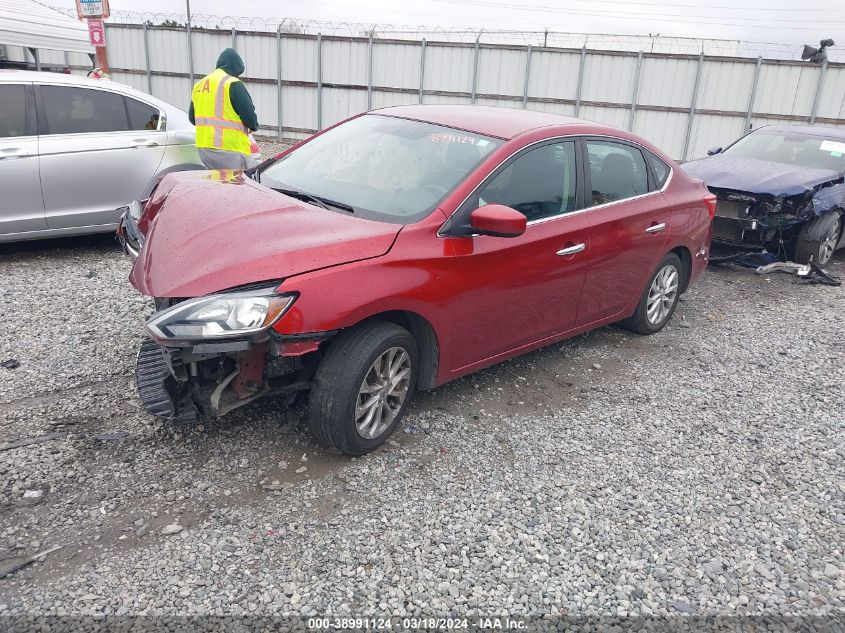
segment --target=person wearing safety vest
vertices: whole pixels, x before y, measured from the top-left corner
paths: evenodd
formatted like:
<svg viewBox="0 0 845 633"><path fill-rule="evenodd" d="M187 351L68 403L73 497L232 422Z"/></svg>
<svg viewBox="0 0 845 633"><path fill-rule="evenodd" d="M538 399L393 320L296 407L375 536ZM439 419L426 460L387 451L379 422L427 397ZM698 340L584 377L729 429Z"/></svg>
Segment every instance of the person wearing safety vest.
<svg viewBox="0 0 845 633"><path fill-rule="evenodd" d="M251 152L249 132L258 130L258 122L253 102L243 82L238 78L245 70L244 62L234 49L227 48L219 55L215 71L199 80L193 87L189 118L196 128L196 145L203 164L210 169L245 169L250 166Z"/></svg>

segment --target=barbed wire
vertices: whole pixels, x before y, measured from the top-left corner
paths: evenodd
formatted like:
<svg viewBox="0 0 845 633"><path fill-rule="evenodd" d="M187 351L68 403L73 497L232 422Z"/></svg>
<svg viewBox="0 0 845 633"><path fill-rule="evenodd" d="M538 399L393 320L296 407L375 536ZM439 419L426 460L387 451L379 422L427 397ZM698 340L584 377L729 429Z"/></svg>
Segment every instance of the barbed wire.
<svg viewBox="0 0 845 633"><path fill-rule="evenodd" d="M241 16L223 16L207 14L191 14L191 26L195 28L287 33L292 34L356 37L371 37L379 39L401 39L473 43L477 40L486 43L574 48L586 47L592 50L605 50L697 55L703 51L704 55L792 60L800 60L801 46L796 44L756 41L691 38L656 34L638 35L563 32L547 30L495 30L458 27L394 25L390 24L270 18ZM114 24L147 24L151 26L186 28L187 14L173 13L125 11L112 11L108 22ZM845 61L845 51L833 50L828 51L830 61ZM52 7L59 12L76 17L75 9Z"/></svg>

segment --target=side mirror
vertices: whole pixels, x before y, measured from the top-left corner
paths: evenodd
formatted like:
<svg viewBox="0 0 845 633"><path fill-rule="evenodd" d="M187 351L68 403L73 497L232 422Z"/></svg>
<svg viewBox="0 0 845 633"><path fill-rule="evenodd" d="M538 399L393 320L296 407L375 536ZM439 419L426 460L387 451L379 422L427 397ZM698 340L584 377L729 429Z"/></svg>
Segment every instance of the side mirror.
<svg viewBox="0 0 845 633"><path fill-rule="evenodd" d="M527 219L525 215L514 209L503 205L495 204L487 204L473 211L470 215L470 224L473 231L479 234L507 238L517 237L525 233L527 225Z"/></svg>
<svg viewBox="0 0 845 633"><path fill-rule="evenodd" d="M714 147L707 150L707 155L712 156L721 153L723 149L722 147Z"/></svg>

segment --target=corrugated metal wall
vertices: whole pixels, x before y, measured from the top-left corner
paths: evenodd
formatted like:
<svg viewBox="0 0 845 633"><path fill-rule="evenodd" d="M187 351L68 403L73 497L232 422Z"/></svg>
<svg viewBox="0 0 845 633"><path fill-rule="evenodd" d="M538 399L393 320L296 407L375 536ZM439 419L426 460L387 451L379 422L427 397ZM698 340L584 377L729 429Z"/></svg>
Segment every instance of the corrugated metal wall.
<svg viewBox="0 0 845 633"><path fill-rule="evenodd" d="M366 109L409 103L472 103L526 108L573 115L635 131L680 160L704 155L707 148L731 142L749 128L770 123L810 123L845 126L845 63L824 67L792 61L589 50L516 47L511 45L411 41L200 29L192 29L189 52L187 32L184 28L106 25L113 78L186 108L190 91L190 58L196 78L212 70L220 50L234 44L246 61L245 79L254 100L263 129L278 134L280 122L285 136L301 137ZM65 54L43 52L42 60L63 64ZM86 64L72 55L71 64Z"/></svg>

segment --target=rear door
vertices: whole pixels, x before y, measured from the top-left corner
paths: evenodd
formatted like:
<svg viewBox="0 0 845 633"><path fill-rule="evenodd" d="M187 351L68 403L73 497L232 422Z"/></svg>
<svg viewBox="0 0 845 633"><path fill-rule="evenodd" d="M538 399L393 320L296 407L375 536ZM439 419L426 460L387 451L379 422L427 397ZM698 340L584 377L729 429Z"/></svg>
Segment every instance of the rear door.
<svg viewBox="0 0 845 633"><path fill-rule="evenodd" d="M47 225L52 229L115 224L118 218L117 209L140 197L160 165L167 141L166 132L160 129L158 109L137 100L103 88L45 84L37 87L38 101L38 124L40 136L40 169Z"/></svg>
<svg viewBox="0 0 845 633"><path fill-rule="evenodd" d="M573 327L585 277L590 228L577 187L577 142L571 139L548 142L525 150L502 165L456 212L455 220L459 225L472 210L489 203L505 204L525 214L528 219L527 232L516 238L477 236L450 240L454 250L454 279L449 282L455 289L450 305L450 362L453 372L566 331Z"/></svg>
<svg viewBox="0 0 845 633"><path fill-rule="evenodd" d="M671 209L648 167L642 150L634 144L625 141L600 137L590 137L582 139L585 166L584 177L589 184L588 213L592 229L587 276L576 325L585 325L621 314L641 292L643 286L661 257L669 232Z"/></svg>
<svg viewBox="0 0 845 633"><path fill-rule="evenodd" d="M47 228L39 173L38 140L35 128L35 103L31 83L0 83L0 191L0 235L42 230Z"/></svg>

